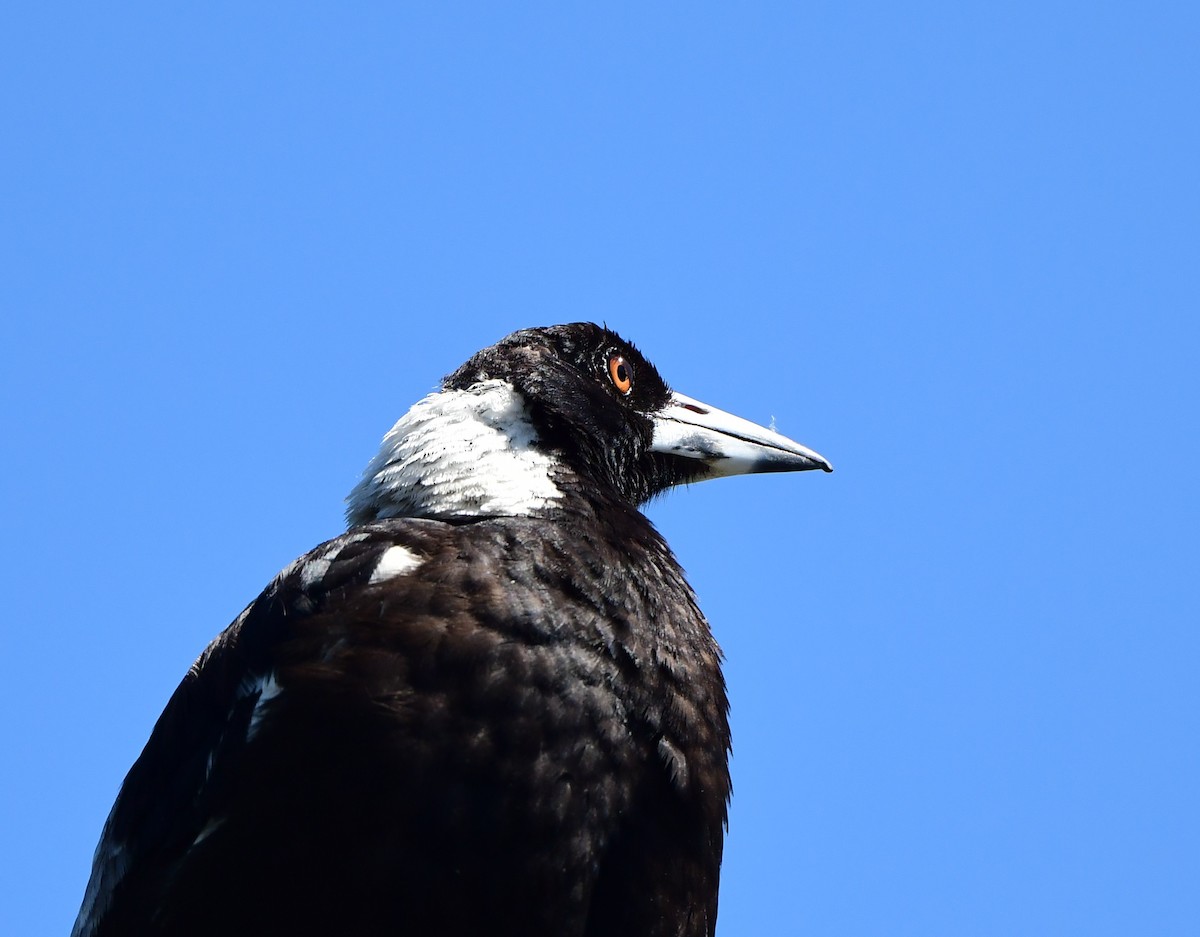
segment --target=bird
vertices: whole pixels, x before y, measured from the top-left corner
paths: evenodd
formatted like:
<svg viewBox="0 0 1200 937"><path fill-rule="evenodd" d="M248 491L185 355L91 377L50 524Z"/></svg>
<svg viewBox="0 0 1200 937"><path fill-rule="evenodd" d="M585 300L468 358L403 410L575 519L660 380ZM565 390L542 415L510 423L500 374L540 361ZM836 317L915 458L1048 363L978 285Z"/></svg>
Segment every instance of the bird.
<svg viewBox="0 0 1200 937"><path fill-rule="evenodd" d="M671 487L726 475L832 469L825 457L774 431L673 391L638 348L604 326L583 322L517 331L472 356L394 424L347 499L347 530L291 563L202 651L174 692L122 785L101 834L73 937L239 935L710 937L715 932L722 853L730 794L728 702L720 649L672 550L639 508Z"/></svg>

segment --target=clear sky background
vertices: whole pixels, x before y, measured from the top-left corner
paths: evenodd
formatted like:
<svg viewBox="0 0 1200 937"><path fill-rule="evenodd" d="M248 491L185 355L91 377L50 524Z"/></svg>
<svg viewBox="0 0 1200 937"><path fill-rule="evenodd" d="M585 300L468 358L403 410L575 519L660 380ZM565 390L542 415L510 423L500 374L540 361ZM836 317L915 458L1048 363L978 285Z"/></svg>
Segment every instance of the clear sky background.
<svg viewBox="0 0 1200 937"><path fill-rule="evenodd" d="M734 784L719 935L1192 935L1200 933L1200 659L1196 484L1200 349L1200 8L1191 3L793 4L439 4L397 13L398 4L29 4L6 15L0 46L0 209L3 556L0 933L63 936L74 919L104 816L168 696L198 651L291 559L341 530L342 500L392 421L472 352L521 326L600 319L638 343L678 390L779 429L831 458L836 473L723 480L675 492L649 509L680 557L726 652L735 730Z"/></svg>

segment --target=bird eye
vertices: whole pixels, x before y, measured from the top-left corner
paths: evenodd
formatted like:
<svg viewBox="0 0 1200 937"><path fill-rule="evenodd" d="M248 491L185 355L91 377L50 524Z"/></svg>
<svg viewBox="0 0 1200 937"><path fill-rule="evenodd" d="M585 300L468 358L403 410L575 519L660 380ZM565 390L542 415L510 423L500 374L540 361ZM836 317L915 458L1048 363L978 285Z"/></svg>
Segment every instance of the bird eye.
<svg viewBox="0 0 1200 937"><path fill-rule="evenodd" d="M609 358L608 367L609 376L616 390L623 395L627 395L631 392L633 383L633 373L631 367L622 356L615 355Z"/></svg>

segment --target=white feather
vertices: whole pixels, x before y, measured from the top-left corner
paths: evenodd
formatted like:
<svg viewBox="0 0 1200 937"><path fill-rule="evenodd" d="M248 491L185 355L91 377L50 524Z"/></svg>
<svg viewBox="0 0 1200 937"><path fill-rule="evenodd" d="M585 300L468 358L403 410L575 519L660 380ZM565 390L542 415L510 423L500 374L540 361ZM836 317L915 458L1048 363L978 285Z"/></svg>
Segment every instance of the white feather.
<svg viewBox="0 0 1200 937"><path fill-rule="evenodd" d="M490 379L465 390L437 392L416 403L385 436L380 450L368 466L361 481L349 494L347 516L351 526L387 517L410 516L443 518L469 516L516 516L532 514L562 497L554 479L555 459L535 447L537 437L520 394L506 382Z"/></svg>
<svg viewBox="0 0 1200 937"><path fill-rule="evenodd" d="M370 577L370 582L375 583L398 577L414 569L423 562L422 558L404 546L397 545L389 548L383 553Z"/></svg>

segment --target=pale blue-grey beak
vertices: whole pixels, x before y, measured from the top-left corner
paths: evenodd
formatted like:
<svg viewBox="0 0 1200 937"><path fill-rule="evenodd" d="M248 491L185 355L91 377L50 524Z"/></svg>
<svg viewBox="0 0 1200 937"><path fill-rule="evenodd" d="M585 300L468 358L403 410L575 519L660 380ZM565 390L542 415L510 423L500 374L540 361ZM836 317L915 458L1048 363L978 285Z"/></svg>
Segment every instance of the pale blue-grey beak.
<svg viewBox="0 0 1200 937"><path fill-rule="evenodd" d="M820 454L770 429L705 404L674 391L670 403L653 415L654 425L651 451L702 461L709 467L709 478L751 473L820 470L832 472L832 465Z"/></svg>

